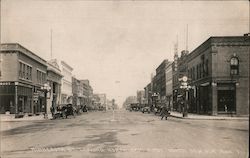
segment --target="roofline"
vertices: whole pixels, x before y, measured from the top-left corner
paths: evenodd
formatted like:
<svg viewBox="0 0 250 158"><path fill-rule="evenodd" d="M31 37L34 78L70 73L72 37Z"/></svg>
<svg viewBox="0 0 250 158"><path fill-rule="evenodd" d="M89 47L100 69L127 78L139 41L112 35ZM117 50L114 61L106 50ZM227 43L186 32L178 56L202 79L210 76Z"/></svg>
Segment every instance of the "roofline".
<svg viewBox="0 0 250 158"><path fill-rule="evenodd" d="M69 63L68 65L65 61L61 61L61 65L62 64L66 66L72 71L73 71L73 69L70 65L69 67Z"/></svg>
<svg viewBox="0 0 250 158"><path fill-rule="evenodd" d="M198 46L188 54L187 53L188 57L188 58L192 55L194 54L207 44L209 45L208 47L213 45L214 43L219 42L215 40L220 39L231 39L229 38L234 39L240 38L238 39L246 38L250 39L250 37L248 36L212 36L210 37ZM225 40L223 41L225 42L229 42L231 41Z"/></svg>
<svg viewBox="0 0 250 158"><path fill-rule="evenodd" d="M30 54L25 54L25 51L31 54L32 55L33 55L39 59L37 60L36 58L35 60L44 65L47 66L47 61L31 51L26 48L20 44L18 43L1 43L1 51L9 51L13 50L18 51L30 57L32 57L28 55ZM6 48L4 48L4 45L6 45ZM7 47L10 46L10 48Z"/></svg>

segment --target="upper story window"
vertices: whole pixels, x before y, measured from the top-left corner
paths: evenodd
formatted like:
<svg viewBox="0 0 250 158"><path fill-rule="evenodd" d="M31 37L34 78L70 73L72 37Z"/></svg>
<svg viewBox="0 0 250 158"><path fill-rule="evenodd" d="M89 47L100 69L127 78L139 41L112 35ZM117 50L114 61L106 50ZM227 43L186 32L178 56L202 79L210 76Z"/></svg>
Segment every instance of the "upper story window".
<svg viewBox="0 0 250 158"><path fill-rule="evenodd" d="M30 81L32 81L32 66L29 65L22 62L19 62L19 78L22 79Z"/></svg>
<svg viewBox="0 0 250 158"><path fill-rule="evenodd" d="M46 73L39 70L37 70L37 83L42 85L43 84L46 82Z"/></svg>
<svg viewBox="0 0 250 158"><path fill-rule="evenodd" d="M238 75L239 73L239 59L236 57L232 57L230 60L230 74L233 75Z"/></svg>

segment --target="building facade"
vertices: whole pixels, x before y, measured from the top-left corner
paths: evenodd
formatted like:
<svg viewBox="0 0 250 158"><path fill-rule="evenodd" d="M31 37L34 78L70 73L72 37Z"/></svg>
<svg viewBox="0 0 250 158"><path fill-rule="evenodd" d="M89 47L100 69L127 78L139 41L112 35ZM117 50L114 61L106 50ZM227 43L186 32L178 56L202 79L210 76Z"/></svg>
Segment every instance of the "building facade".
<svg viewBox="0 0 250 158"><path fill-rule="evenodd" d="M145 104L144 94L145 94L144 90L138 90L137 93L137 101L140 105L144 104L143 105Z"/></svg>
<svg viewBox="0 0 250 158"><path fill-rule="evenodd" d="M148 106L149 105L151 105L151 83L150 83L145 87L144 88L144 92L145 92L144 96L145 100L145 104Z"/></svg>
<svg viewBox="0 0 250 158"><path fill-rule="evenodd" d="M158 96L158 103L162 105L168 105L170 103L171 99L172 87L171 79L172 74L171 71L172 67L172 63L166 59L157 67L156 71L156 75L154 79L154 86L153 86L155 90L154 91ZM169 93L169 90L171 90L171 93ZM167 91L168 93L168 98L167 95ZM167 76L168 75L170 76Z"/></svg>
<svg viewBox="0 0 250 158"><path fill-rule="evenodd" d="M93 107L94 104L93 103L94 99L93 101L93 89L90 84L89 80L85 79L86 80L80 80L80 81L83 86L83 104L90 108Z"/></svg>
<svg viewBox="0 0 250 158"><path fill-rule="evenodd" d="M188 74L191 79L191 83L190 83L193 87L193 92L192 90L188 98L194 98L194 103L191 103L190 109L197 113L201 113L215 115L220 114L249 115L249 64L250 42L250 36L235 36L233 37L212 37L210 38L198 47L189 55L188 61Z"/></svg>
<svg viewBox="0 0 250 158"><path fill-rule="evenodd" d="M172 70L173 62L170 62L170 63L166 65L165 75L166 77L166 101L167 107L172 110L173 110L173 99L172 101L173 96L172 93L173 95L172 80L172 75L173 77Z"/></svg>
<svg viewBox="0 0 250 158"><path fill-rule="evenodd" d="M61 70L60 71L59 66L56 59L53 59L47 62L47 82L48 84L51 88L47 95L47 113L50 113L50 108L52 107L56 109L56 108L60 102L61 90L61 82L63 75L62 77Z"/></svg>
<svg viewBox="0 0 250 158"><path fill-rule="evenodd" d="M72 88L73 98L72 103L75 107L80 108L80 106L84 104L83 88L83 83L79 80L74 77L72 77Z"/></svg>
<svg viewBox="0 0 250 158"><path fill-rule="evenodd" d="M60 96L61 101L60 101L62 104L71 103L73 102L72 83L72 74L73 68L66 63L67 62L61 61L60 64L61 71L63 76L62 80L61 93L61 98Z"/></svg>
<svg viewBox="0 0 250 158"><path fill-rule="evenodd" d="M174 58L174 62L172 66L172 79L173 103L173 110L175 111L182 112L182 107L180 103L181 99L183 96L183 92L180 88L181 85L179 79L187 75L187 63L188 51L184 50L180 52L182 53L181 54L179 58L178 56L178 52L176 52Z"/></svg>
<svg viewBox="0 0 250 158"><path fill-rule="evenodd" d="M1 48L0 59L1 63L0 90L0 100L1 113L9 112L13 114L22 113L34 114L37 113L45 112L46 107L46 103L45 92L43 89L44 84L47 82L47 65L46 61L32 52L25 48L19 44L15 43L8 43L4 44L1 44Z"/></svg>

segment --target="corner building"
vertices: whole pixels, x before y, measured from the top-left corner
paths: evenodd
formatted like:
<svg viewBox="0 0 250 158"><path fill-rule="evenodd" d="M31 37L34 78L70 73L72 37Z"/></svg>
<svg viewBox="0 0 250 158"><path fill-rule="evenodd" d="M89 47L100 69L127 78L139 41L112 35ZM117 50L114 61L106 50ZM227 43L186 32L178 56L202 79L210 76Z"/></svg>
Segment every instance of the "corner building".
<svg viewBox="0 0 250 158"><path fill-rule="evenodd" d="M231 37L211 37L188 55L186 59L187 73L190 80L189 84L193 87L189 92L188 98L189 102L189 112L194 113L216 115L220 114L243 115L249 115L249 62L250 40L250 36L235 36Z"/></svg>
<svg viewBox="0 0 250 158"><path fill-rule="evenodd" d="M9 112L13 114L22 113L34 114L38 113L45 112L45 103L46 105L45 91L41 88L46 82L47 65L46 61L32 52L17 43L8 43L4 44L1 44L0 63L1 67L0 68L0 109L1 113Z"/></svg>

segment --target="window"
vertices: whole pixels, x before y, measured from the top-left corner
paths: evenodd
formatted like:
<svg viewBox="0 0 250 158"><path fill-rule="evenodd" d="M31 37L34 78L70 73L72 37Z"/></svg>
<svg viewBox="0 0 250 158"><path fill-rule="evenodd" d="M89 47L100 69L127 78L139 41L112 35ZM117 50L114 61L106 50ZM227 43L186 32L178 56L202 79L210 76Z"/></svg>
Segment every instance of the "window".
<svg viewBox="0 0 250 158"><path fill-rule="evenodd" d="M232 57L230 60L230 74L233 75L238 75L239 73L239 61L237 57Z"/></svg>
<svg viewBox="0 0 250 158"><path fill-rule="evenodd" d="M32 67L28 65L21 62L19 62L19 78L22 79L31 81L32 79Z"/></svg>
<svg viewBox="0 0 250 158"><path fill-rule="evenodd" d="M209 75L208 68L208 59L206 59L205 64L205 75L208 76Z"/></svg>
<svg viewBox="0 0 250 158"><path fill-rule="evenodd" d="M43 72L39 70L37 70L37 83L40 84L44 84L46 81L46 74Z"/></svg>

